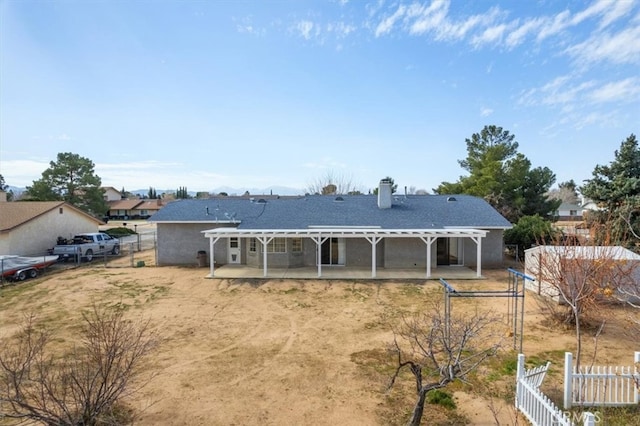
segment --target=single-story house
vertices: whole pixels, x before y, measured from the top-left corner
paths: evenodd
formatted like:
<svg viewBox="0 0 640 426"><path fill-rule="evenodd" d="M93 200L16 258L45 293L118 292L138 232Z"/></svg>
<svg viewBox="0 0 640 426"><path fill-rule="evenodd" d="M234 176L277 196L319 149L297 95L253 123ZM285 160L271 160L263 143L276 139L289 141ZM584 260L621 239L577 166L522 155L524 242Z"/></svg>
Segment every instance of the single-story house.
<svg viewBox="0 0 640 426"><path fill-rule="evenodd" d="M0 196L0 255L43 256L56 244L58 237L69 238L76 234L88 232L97 232L99 227L103 222L67 203L59 201L46 201L42 202L34 201L7 202L5 198Z"/></svg>
<svg viewBox="0 0 640 426"><path fill-rule="evenodd" d="M178 200L167 205L149 219L157 226L158 265L193 264L197 254L207 253L211 277L215 274L215 265L236 264L263 269L265 277L268 267L289 268L309 266L317 267L319 277L323 266L370 267L374 278L377 268L423 268L429 278L433 267L440 265L458 265L476 268L477 276L481 276L481 267L503 265L503 231L512 225L483 199L467 195L392 195L390 184L382 182L377 195L314 195L269 199L225 197L201 200Z"/></svg>
<svg viewBox="0 0 640 426"><path fill-rule="evenodd" d="M101 187L104 193L104 200L108 202L115 201L122 199L122 195L121 192L112 187L108 186L110 187Z"/></svg>
<svg viewBox="0 0 640 426"><path fill-rule="evenodd" d="M111 219L124 220L147 219L155 213L160 210L163 204L161 200L157 199L129 199L125 200L118 200L109 202L108 218Z"/></svg>
<svg viewBox="0 0 640 426"><path fill-rule="evenodd" d="M553 216L559 221L582 221L583 217L583 209L580 205L569 203L562 202Z"/></svg>
<svg viewBox="0 0 640 426"><path fill-rule="evenodd" d="M525 274L535 279L535 281L526 281L526 288L540 295L546 296L563 303L558 287L562 287L568 292L572 285L578 290L588 277L596 281L602 291L611 290L610 296L620 299L628 299L628 294L640 295L640 256L632 251L620 246L577 246L573 245L561 246L541 245L525 250Z"/></svg>

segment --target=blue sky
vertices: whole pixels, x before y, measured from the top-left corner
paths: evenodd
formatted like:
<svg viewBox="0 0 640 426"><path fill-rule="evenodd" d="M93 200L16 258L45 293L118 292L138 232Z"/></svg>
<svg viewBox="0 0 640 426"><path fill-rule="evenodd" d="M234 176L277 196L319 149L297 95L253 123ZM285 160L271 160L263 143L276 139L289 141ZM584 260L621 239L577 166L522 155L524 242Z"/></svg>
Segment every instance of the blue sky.
<svg viewBox="0 0 640 426"><path fill-rule="evenodd" d="M560 181L589 179L596 164L609 164L624 138L637 133L640 120L640 5L638 1L376 1L167 1L68 1L0 0L0 172L10 186L26 186L39 177L59 152L72 152L91 159L104 185L130 190L150 188L171 189L186 186L190 192L225 187L253 189L280 186L304 189L329 175L348 181L365 192L382 178L390 175L398 185L430 191L444 181L455 181L464 173L457 161L466 157L465 139L494 123L515 134L521 152L536 166L548 166Z"/></svg>

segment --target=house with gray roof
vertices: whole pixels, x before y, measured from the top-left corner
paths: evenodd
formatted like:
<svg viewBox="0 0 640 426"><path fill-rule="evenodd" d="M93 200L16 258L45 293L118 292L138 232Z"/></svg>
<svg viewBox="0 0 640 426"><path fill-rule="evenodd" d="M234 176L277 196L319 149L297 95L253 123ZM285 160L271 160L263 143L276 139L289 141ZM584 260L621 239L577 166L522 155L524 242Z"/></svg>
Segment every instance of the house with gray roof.
<svg viewBox="0 0 640 426"><path fill-rule="evenodd" d="M382 181L377 195L314 195L274 198L223 197L199 200L192 199L175 201L166 205L148 220L157 225L158 265L193 264L197 254L206 253L211 276L215 276L215 268L220 265L235 264L262 269L265 277L269 268L316 267L320 278L323 267L332 266L371 268L371 276L375 278L378 268L423 269L428 279L434 267L459 265L475 268L480 278L482 265L492 267L501 266L503 257L503 232L512 225L482 198L466 195L392 195L390 184Z"/></svg>

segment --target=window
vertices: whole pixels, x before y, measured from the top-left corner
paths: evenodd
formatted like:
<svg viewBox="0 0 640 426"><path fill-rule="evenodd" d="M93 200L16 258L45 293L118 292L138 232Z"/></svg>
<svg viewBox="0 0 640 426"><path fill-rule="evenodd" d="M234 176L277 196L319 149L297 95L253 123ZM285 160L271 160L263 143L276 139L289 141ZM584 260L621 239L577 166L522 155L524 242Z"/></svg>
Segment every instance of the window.
<svg viewBox="0 0 640 426"><path fill-rule="evenodd" d="M255 253L257 250L257 245L256 238L251 238L249 241L249 252Z"/></svg>
<svg viewBox="0 0 640 426"><path fill-rule="evenodd" d="M569 214L571 215L569 216L577 216L577 210L570 210Z"/></svg>
<svg viewBox="0 0 640 426"><path fill-rule="evenodd" d="M302 251L302 238L300 237L295 237L291 239L292 243L292 252L297 253L303 252Z"/></svg>
<svg viewBox="0 0 640 426"><path fill-rule="evenodd" d="M286 239L284 238L273 238L267 245L267 252L270 253L286 253Z"/></svg>

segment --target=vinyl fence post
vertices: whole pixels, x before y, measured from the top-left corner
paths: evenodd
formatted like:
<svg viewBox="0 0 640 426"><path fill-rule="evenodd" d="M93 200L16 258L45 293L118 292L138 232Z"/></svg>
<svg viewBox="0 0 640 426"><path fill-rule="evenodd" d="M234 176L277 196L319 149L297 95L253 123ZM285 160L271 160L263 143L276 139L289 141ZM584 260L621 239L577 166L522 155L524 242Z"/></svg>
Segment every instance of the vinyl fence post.
<svg viewBox="0 0 640 426"><path fill-rule="evenodd" d="M634 389L634 398L635 404L640 404L640 351L636 351L634 354L634 380L635 384Z"/></svg>
<svg viewBox="0 0 640 426"><path fill-rule="evenodd" d="M565 352L564 373L564 409L567 410L571 408L572 404L573 371L572 358L572 353L568 352Z"/></svg>
<svg viewBox="0 0 640 426"><path fill-rule="evenodd" d="M582 416L583 418L583 426L595 426L596 423L594 414L590 412L584 412Z"/></svg>
<svg viewBox="0 0 640 426"><path fill-rule="evenodd" d="M524 354L518 354L517 363L516 391L515 405L518 410L520 406L520 399L522 396L522 387L521 382L524 376L525 372L525 358Z"/></svg>

